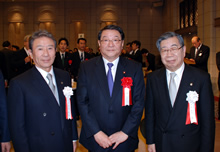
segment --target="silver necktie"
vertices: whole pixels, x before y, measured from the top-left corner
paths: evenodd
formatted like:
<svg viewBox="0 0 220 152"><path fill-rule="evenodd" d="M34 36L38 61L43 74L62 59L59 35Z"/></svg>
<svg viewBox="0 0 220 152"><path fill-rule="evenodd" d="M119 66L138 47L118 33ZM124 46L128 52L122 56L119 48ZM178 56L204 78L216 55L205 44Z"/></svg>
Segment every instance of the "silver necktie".
<svg viewBox="0 0 220 152"><path fill-rule="evenodd" d="M49 84L48 84L50 88L54 95L55 95L55 87L53 83L52 76L50 73L48 73L47 78L49 80Z"/></svg>
<svg viewBox="0 0 220 152"><path fill-rule="evenodd" d="M174 78L176 75L176 73L170 73L170 77L169 88L169 93L171 101L172 107L174 104L177 92L176 84L175 83Z"/></svg>

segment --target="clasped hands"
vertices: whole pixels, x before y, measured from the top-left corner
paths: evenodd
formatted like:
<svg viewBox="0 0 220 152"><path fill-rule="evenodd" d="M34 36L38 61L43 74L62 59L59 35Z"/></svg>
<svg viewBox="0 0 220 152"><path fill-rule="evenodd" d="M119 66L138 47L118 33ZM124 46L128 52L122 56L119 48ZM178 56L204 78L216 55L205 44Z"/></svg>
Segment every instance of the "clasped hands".
<svg viewBox="0 0 220 152"><path fill-rule="evenodd" d="M128 139L128 135L121 131L115 133L110 136L107 136L104 132L100 131L94 135L94 137L97 143L103 148L107 148L113 145L114 144L115 144L113 148L114 149L121 143L127 140Z"/></svg>

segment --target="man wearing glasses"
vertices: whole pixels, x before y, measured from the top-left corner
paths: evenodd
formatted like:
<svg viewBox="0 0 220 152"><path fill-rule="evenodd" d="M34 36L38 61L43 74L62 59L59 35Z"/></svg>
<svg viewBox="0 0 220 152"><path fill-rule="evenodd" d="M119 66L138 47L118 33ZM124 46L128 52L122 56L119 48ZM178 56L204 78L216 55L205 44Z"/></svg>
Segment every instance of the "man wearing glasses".
<svg viewBox="0 0 220 152"><path fill-rule="evenodd" d="M184 64L184 59L186 50L183 39L180 35L172 32L167 32L160 36L156 43L158 49L160 53L162 61L165 67L149 74L147 79L146 98L145 121L146 119L146 139L148 146L148 152L214 152L214 146L215 125L214 114L214 101L211 83L209 74L198 69Z"/></svg>
<svg viewBox="0 0 220 152"><path fill-rule="evenodd" d="M138 138L137 133L141 118L144 106L144 90L145 92L144 82L141 64L123 57L119 57L124 44L124 33L120 27L113 25L109 25L101 30L98 35L98 42L100 49L101 55L86 62L81 63L77 88L77 98L78 106L82 121L82 128L80 141L90 152L133 152L138 146Z"/></svg>

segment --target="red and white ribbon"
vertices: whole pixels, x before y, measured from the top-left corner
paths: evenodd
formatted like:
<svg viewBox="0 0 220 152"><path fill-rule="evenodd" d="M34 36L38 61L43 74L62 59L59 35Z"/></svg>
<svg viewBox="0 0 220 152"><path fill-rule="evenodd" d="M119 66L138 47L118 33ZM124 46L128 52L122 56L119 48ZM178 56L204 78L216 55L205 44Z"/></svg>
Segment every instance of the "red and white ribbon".
<svg viewBox="0 0 220 152"><path fill-rule="evenodd" d="M133 85L132 83L133 81L131 77L124 77L121 79L122 83L121 85L123 86L122 95L122 106L128 106L132 105L132 99L131 90L131 86Z"/></svg>
<svg viewBox="0 0 220 152"><path fill-rule="evenodd" d="M72 94L73 96L73 92L72 88L67 86L68 87L64 87L63 91L65 98L65 105L66 119L73 119L72 115L71 104L71 99L70 98Z"/></svg>
<svg viewBox="0 0 220 152"><path fill-rule="evenodd" d="M187 112L186 121L186 125L194 123L194 124L198 125L198 121L197 110L196 102L198 101L199 97L198 93L195 91L190 91L187 93L187 97L186 99L188 102Z"/></svg>

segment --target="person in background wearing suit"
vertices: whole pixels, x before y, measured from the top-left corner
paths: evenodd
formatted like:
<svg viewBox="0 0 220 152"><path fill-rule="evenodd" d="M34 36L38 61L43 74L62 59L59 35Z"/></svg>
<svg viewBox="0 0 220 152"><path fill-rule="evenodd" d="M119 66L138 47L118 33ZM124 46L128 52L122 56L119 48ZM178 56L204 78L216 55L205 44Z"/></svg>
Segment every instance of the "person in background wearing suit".
<svg viewBox="0 0 220 152"><path fill-rule="evenodd" d="M218 82L219 96L219 108L218 113L219 111L218 118L220 121L220 52L217 52L216 55L216 64L219 72L218 77Z"/></svg>
<svg viewBox="0 0 220 152"><path fill-rule="evenodd" d="M151 152L214 152L215 127L214 110L214 100L211 82L209 74L194 67L184 64L184 59L186 50L183 39L181 36L173 32L168 32L161 35L157 41L156 44L161 56L162 61L165 67L149 74L147 79L145 116L146 122L146 141L148 145L148 151Z"/></svg>
<svg viewBox="0 0 220 152"><path fill-rule="evenodd" d="M201 41L199 37L198 36L194 36L191 41L193 46L192 48L191 46L190 53L190 58L189 56L190 60L191 60L195 62L195 65L194 66L198 68L207 72L208 72L208 68L207 63L208 65L208 60L210 52L210 48L207 46L201 43Z"/></svg>
<svg viewBox="0 0 220 152"><path fill-rule="evenodd" d="M7 109L6 96L4 84L4 80L3 75L0 69L0 144L1 142L0 147L0 152L10 152L11 145L10 144L10 135L8 125L8 118Z"/></svg>
<svg viewBox="0 0 220 152"><path fill-rule="evenodd" d="M115 25L110 25L103 28L98 35L98 43L100 48L101 56L91 59L86 62L81 63L77 88L77 102L82 121L82 128L80 137L80 141L90 152L133 152L138 146L138 139L137 132L143 112L144 104L144 93L145 91L143 73L141 64L120 56L124 43L124 34L122 29Z"/></svg>
<svg viewBox="0 0 220 152"><path fill-rule="evenodd" d="M28 51L29 49L29 37L30 39L31 35L26 35L24 38L24 47L20 50L14 53L14 57L12 58L14 58L13 65L17 70L16 76L17 75L19 75L30 69L31 69L32 65L32 60Z"/></svg>
<svg viewBox="0 0 220 152"><path fill-rule="evenodd" d="M80 63L91 58L90 54L86 52L85 53L86 43L87 42L85 38L79 38L77 41L77 43L78 51L74 52L73 55L73 62L71 70L74 76L74 80L76 80L77 82L78 77L78 73L80 65Z"/></svg>
<svg viewBox="0 0 220 152"><path fill-rule="evenodd" d="M61 38L60 40L59 38L58 45L59 50L60 51L56 52L56 55L53 65L55 67L66 71L69 72L70 75L72 75L70 69L72 64L73 58L71 53L67 52L66 51L66 50L69 45L69 43L67 39L65 38Z"/></svg>
<svg viewBox="0 0 220 152"><path fill-rule="evenodd" d="M69 101L67 96L71 96L71 92L67 95L64 96L64 87L71 86L69 73L65 71L52 67L55 58L56 48L56 41L52 35L52 34L46 31L37 31L30 37L29 44L30 49L29 52L35 64L35 66L29 70L13 79L10 86L8 94L8 107L9 127L14 148L16 152L67 152L76 152L77 128L75 119L71 119L70 115L66 116L66 113L72 113L72 117L74 117L74 111L71 111L74 107L65 108L65 98L67 103Z"/></svg>
<svg viewBox="0 0 220 152"><path fill-rule="evenodd" d="M1 62L1 66L3 75L4 78L7 83L6 82L6 86L8 86L11 79L15 74L15 72L13 68L12 67L12 59L14 51L11 50L11 43L8 41L4 41L2 45L3 47L2 51L1 49L0 52L0 56L2 57L0 57L2 61L0 61Z"/></svg>
<svg viewBox="0 0 220 152"><path fill-rule="evenodd" d="M151 54L147 49L144 48L141 50L143 62L143 67L147 67L147 71L154 71L155 69L155 55Z"/></svg>

